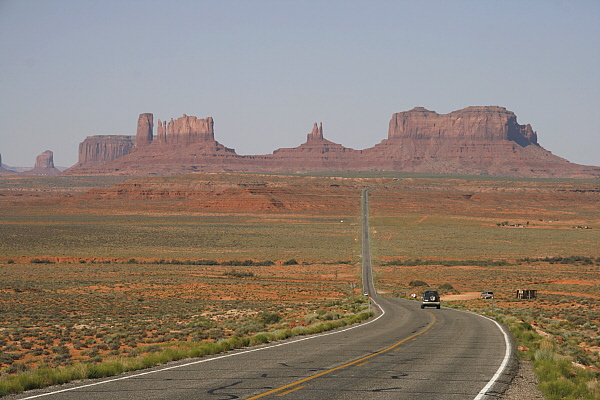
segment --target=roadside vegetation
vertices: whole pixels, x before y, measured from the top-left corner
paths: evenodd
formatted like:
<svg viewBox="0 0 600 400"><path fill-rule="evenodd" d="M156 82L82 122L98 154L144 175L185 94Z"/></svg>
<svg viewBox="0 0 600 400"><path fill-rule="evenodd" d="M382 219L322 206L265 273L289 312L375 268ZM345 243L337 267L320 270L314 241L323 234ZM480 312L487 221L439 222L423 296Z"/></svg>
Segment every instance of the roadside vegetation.
<svg viewBox="0 0 600 400"><path fill-rule="evenodd" d="M600 374L598 368L598 355L589 355L579 347L573 338L556 340L564 336L555 336L539 330L525 320L511 315L489 314L509 327L518 344L518 350L520 358L533 362L534 369L539 380L538 388L548 400L579 399L586 399L595 400L600 399Z"/></svg>
<svg viewBox="0 0 600 400"><path fill-rule="evenodd" d="M410 298L413 293L419 295L427 289L436 289L441 293L443 306L465 309L490 316L509 327L517 343L520 358L532 362L539 381L538 387L547 399L600 399L600 259L596 257L573 256L537 259L501 260L502 268L491 266L488 260L482 260L480 264L455 260L429 260L428 264L393 262L378 267L379 286L393 296ZM533 299L520 299L515 295L518 289L536 290L537 297ZM494 299L480 299L479 293L490 290L494 292Z"/></svg>
<svg viewBox="0 0 600 400"><path fill-rule="evenodd" d="M102 378L116 375L126 372L148 368L174 361L217 354L246 347L259 345L291 338L295 336L315 334L361 322L371 317L373 313L365 311L357 314L330 321L315 323L308 326L300 326L290 329L280 329L273 331L263 332L250 336L233 336L225 339L196 342L175 342L153 346L140 347L136 355L130 355L126 357L110 357L105 360L98 360L91 362L70 364L63 367L41 367L30 372L10 375L0 380L0 396L18 393L28 390L66 383L74 380Z"/></svg>
<svg viewBox="0 0 600 400"><path fill-rule="evenodd" d="M191 357L196 357L328 330L362 321L370 316L364 296L357 293L358 266L345 263L304 263L288 259L275 261L229 260L212 263L176 260L141 263L133 260L105 263L16 262L0 264L3 279L0 283L0 391L2 395L66 382L74 379L103 377Z"/></svg>

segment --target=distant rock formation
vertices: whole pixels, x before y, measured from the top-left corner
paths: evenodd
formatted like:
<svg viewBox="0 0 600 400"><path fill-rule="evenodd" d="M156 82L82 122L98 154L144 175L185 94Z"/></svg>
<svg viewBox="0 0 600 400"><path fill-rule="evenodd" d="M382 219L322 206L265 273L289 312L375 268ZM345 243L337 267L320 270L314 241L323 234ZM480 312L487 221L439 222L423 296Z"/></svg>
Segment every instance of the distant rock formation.
<svg viewBox="0 0 600 400"><path fill-rule="evenodd" d="M389 124L388 138L372 148L363 150L364 159L377 160L377 169L446 174L465 174L540 177L587 177L600 176L600 168L581 166L556 156L539 146L536 133L529 124L523 126L518 124L514 113L502 107L491 106L487 107L471 107L441 115L418 106L410 111L393 114Z"/></svg>
<svg viewBox="0 0 600 400"><path fill-rule="evenodd" d="M136 147L141 148L151 143L153 139L153 113L144 113L139 115L137 126L136 141Z"/></svg>
<svg viewBox="0 0 600 400"><path fill-rule="evenodd" d="M233 149L224 146L215 140L213 118L200 119L185 115L169 122L158 120L156 137L153 136L153 114L147 113L139 115L135 145L127 155L124 149L121 156L92 158L82 154L87 147L80 145L80 162L66 172L73 174L171 175L198 171L215 172L326 171L352 170L401 171L447 174L466 174L535 177L600 177L600 167L576 165L554 155L539 145L537 134L529 124L520 126L514 113L498 106L475 106L445 114L439 114L421 107L392 115L389 125L388 137L373 147L362 150L347 148L324 138L322 124L314 123L305 143L293 148L281 148L265 155L237 155ZM98 149L97 154L107 152Z"/></svg>
<svg viewBox="0 0 600 400"><path fill-rule="evenodd" d="M172 119L169 122L158 120L156 143L183 146L188 146L193 143L201 142L214 141L213 120L211 116L204 119L199 119L194 116L188 116L185 114L176 120ZM136 147L141 148L153 142L153 114L149 113L139 115L136 139Z"/></svg>
<svg viewBox="0 0 600 400"><path fill-rule="evenodd" d="M54 176L62 173L54 166L53 155L53 151L47 150L42 153L36 157L35 167L32 169L23 173L26 175L31 175Z"/></svg>
<svg viewBox="0 0 600 400"><path fill-rule="evenodd" d="M325 139L323 135L323 128L321 122L318 126L315 121L311 133L307 134L307 141L299 146L294 148L281 148L274 151L272 155L263 156L263 165L258 167L270 170L304 171L309 170L343 170L348 169L348 162L354 158L359 156L361 152L341 145Z"/></svg>
<svg viewBox="0 0 600 400"><path fill-rule="evenodd" d="M134 146L134 137L121 135L97 135L93 136L88 136L84 141L80 143L79 148L78 166L84 165L91 166L101 165L126 155L130 153Z"/></svg>
<svg viewBox="0 0 600 400"><path fill-rule="evenodd" d="M55 167L54 165L53 156L53 152L49 150L46 150L46 151L42 153L36 157L36 162L34 168L45 169L50 169Z"/></svg>
<svg viewBox="0 0 600 400"><path fill-rule="evenodd" d="M0 175L7 175L14 174L14 171L11 171L3 167L5 166L2 163L1 153L0 155Z"/></svg>
<svg viewBox="0 0 600 400"><path fill-rule="evenodd" d="M171 119L167 126L167 129L165 133L167 144L188 146L193 143L202 142L210 142L214 141L214 125L212 117L208 117L205 119L199 119L194 116L188 116L184 114L183 116L175 120Z"/></svg>
<svg viewBox="0 0 600 400"><path fill-rule="evenodd" d="M312 140L319 140L324 138L323 135L322 122L321 122L318 127L316 122L315 122L311 133L307 134L307 142L309 142Z"/></svg>
<svg viewBox="0 0 600 400"><path fill-rule="evenodd" d="M475 106L442 115L421 107L416 107L409 111L397 113L392 116L389 124L388 139L399 138L421 139L434 138L449 139L464 138L490 140L511 140L523 146L533 144L537 145L537 135L532 129L530 125L519 125L513 112L507 110L503 107L491 106L487 107Z"/></svg>
<svg viewBox="0 0 600 400"><path fill-rule="evenodd" d="M234 150L223 146L214 139L214 123L212 117L202 119L192 116L184 115L176 120L171 119L168 123L159 119L157 125L157 137L153 136L153 114L149 113L139 114L134 146L123 150L122 155L103 162L86 162L84 143L80 144L79 162L64 173L69 174L163 174L167 175L207 169L220 171L219 165L227 164L224 158L238 157ZM202 167L206 163L211 164L209 168Z"/></svg>

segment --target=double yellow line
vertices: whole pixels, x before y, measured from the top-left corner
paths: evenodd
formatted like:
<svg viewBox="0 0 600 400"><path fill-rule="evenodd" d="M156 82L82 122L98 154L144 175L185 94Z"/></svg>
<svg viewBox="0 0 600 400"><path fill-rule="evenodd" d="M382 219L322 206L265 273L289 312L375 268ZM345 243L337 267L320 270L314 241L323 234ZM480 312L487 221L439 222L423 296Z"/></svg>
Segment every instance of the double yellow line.
<svg viewBox="0 0 600 400"><path fill-rule="evenodd" d="M303 388L302 384L328 374L351 366L360 365L364 364L369 359L390 351L394 350L402 344L423 334L429 330L437 321L437 319L434 314L430 312L433 319L423 330L412 335L388 347L371 354L362 357L342 365L320 372L316 374L279 387L255 396L249 397L248 400L257 399L271 395L282 396Z"/></svg>

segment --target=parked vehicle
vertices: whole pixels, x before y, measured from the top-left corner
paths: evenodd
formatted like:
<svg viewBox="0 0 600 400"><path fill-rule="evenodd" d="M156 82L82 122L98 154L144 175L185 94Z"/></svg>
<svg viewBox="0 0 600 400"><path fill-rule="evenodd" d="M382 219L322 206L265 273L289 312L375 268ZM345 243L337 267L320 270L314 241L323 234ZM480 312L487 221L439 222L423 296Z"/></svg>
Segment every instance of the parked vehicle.
<svg viewBox="0 0 600 400"><path fill-rule="evenodd" d="M494 293L490 291L485 291L481 293L480 298L485 299L493 299L494 297Z"/></svg>
<svg viewBox="0 0 600 400"><path fill-rule="evenodd" d="M440 297L437 291L428 290L430 291L426 291L422 297L422 301L421 308L423 309L426 307L435 307L440 310Z"/></svg>

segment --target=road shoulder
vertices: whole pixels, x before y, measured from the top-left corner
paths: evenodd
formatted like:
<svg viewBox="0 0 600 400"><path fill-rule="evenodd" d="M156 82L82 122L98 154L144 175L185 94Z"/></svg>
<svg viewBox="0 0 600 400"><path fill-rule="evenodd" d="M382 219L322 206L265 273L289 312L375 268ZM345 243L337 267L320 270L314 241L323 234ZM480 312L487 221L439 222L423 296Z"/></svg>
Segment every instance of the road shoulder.
<svg viewBox="0 0 600 400"><path fill-rule="evenodd" d="M518 370L513 380L501 398L504 400L519 400L524 399L533 400L538 399L543 400L544 398L541 392L537 388L538 379L533 370L532 362L520 360L518 364Z"/></svg>

